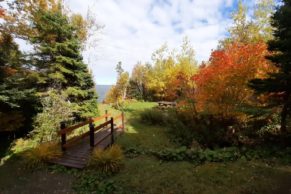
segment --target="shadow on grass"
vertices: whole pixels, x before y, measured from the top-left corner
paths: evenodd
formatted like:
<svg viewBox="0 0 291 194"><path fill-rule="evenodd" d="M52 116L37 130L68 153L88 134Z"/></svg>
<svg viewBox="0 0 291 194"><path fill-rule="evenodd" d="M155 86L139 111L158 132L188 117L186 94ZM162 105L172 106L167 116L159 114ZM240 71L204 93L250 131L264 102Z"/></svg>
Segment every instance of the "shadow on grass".
<svg viewBox="0 0 291 194"><path fill-rule="evenodd" d="M62 194L69 193L75 193L72 189L72 184L75 178L67 173L56 173L50 170L51 165L37 166L33 169L28 169L22 157L18 154L12 156L3 163L0 167L0 194L23 194L42 193L46 194L53 193L58 193Z"/></svg>

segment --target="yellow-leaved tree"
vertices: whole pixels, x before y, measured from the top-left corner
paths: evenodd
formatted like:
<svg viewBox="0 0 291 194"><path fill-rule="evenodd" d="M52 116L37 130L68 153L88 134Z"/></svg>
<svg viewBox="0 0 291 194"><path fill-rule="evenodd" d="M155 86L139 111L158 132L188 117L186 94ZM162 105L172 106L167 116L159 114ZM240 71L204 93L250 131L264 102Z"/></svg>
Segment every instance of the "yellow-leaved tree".
<svg viewBox="0 0 291 194"><path fill-rule="evenodd" d="M181 96L181 92L182 88L181 85L177 84L177 79L181 79L181 76L187 80L189 80L189 82L183 84L183 87L193 85L192 80L190 83L190 77L194 75L197 71L198 67L195 58L195 53L193 48L191 47L189 39L186 37L183 41L180 52L173 51L169 52L167 45L165 44L159 49L153 53L152 57L153 63L153 67L150 69L148 77L148 89L152 91L155 99L160 100L171 100L169 101L178 100Z"/></svg>
<svg viewBox="0 0 291 194"><path fill-rule="evenodd" d="M125 100L127 96L127 90L129 82L129 73L124 71L122 67L122 63L120 62L119 61L116 67L116 70L118 74L116 85L112 86L108 93L107 94L104 101L106 102L104 103L112 103L118 108L120 108Z"/></svg>

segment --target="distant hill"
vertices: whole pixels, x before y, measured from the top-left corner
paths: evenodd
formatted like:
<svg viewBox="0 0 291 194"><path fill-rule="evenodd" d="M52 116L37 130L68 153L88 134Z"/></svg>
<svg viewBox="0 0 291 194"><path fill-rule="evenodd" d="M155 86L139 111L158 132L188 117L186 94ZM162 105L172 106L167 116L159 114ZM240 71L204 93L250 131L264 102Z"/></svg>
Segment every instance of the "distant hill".
<svg viewBox="0 0 291 194"><path fill-rule="evenodd" d="M106 94L112 86L113 85L96 85L97 95L98 93L99 99L98 97L98 102L102 102L105 98Z"/></svg>

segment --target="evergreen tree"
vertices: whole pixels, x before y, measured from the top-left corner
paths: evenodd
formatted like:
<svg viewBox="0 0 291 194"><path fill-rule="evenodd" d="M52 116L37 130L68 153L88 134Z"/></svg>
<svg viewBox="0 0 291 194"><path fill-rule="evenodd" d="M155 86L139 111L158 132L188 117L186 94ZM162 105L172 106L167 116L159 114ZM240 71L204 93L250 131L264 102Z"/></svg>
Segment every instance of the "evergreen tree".
<svg viewBox="0 0 291 194"><path fill-rule="evenodd" d="M272 63L274 65L277 67L278 71L269 75L269 77L265 79L256 79L251 81L250 85L256 92L263 93L272 94L278 97L276 101L276 105L282 106L281 115L281 128L282 132L286 132L287 118L290 113L291 109L291 100L290 96L291 92L291 19L291 0L284 0L282 5L278 8L272 18L272 25L275 29L274 34L274 39L268 42L269 50L274 54L267 57Z"/></svg>
<svg viewBox="0 0 291 194"><path fill-rule="evenodd" d="M79 117L87 117L96 115L98 111L97 108L97 97L92 76L88 69L86 64L83 63L80 51L81 49L81 43L78 34L78 30L72 23L66 15L62 13L61 9L57 11L49 11L40 9L34 17L33 21L37 36L33 36L30 40L35 47L36 53L34 57L36 71L39 72L38 79L38 92L45 92L51 88L64 93L68 98L67 100L73 104L75 115Z"/></svg>
<svg viewBox="0 0 291 194"><path fill-rule="evenodd" d="M1 30L0 35L0 119L1 127L0 131L14 131L20 128L20 127L25 126L26 130L28 129L30 124L32 115L35 113L33 105L37 103L30 103L35 101L34 95L30 85L27 78L26 78L29 73L30 72L23 67L22 53L19 51L18 46L14 41L12 36Z"/></svg>

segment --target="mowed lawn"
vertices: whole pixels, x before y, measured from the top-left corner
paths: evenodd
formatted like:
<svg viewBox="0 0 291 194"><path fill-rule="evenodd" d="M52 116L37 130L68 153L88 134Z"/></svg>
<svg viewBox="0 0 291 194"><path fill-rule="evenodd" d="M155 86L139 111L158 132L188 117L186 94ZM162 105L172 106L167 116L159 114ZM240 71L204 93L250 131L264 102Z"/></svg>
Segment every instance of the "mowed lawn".
<svg viewBox="0 0 291 194"><path fill-rule="evenodd" d="M183 194L208 193L212 194L237 193L247 194L256 193L263 193L286 194L291 193L291 166L279 164L275 161L270 162L257 160L252 161L240 160L235 162L221 163L206 163L202 165L196 166L188 162L163 162L153 157L141 155L133 158L125 158L124 167L119 173L108 178L109 180L122 189L122 193L130 194L134 193L157 194ZM53 167L48 167L33 171L24 169L20 159L15 158L5 162L0 168L0 193L75 193L78 191L72 189L74 184L78 182L78 174L83 172L77 171L62 172L60 171L55 172ZM124 149L134 147L142 149L152 149L161 150L165 148L174 148L178 146L171 142L165 127L147 125L140 122L139 113L144 110L155 107L157 103L141 102L131 102L126 105L124 109L126 117L126 132L117 138L117 144L121 145ZM99 111L101 115L107 110L114 115L118 115L120 112L106 105L100 104Z"/></svg>

